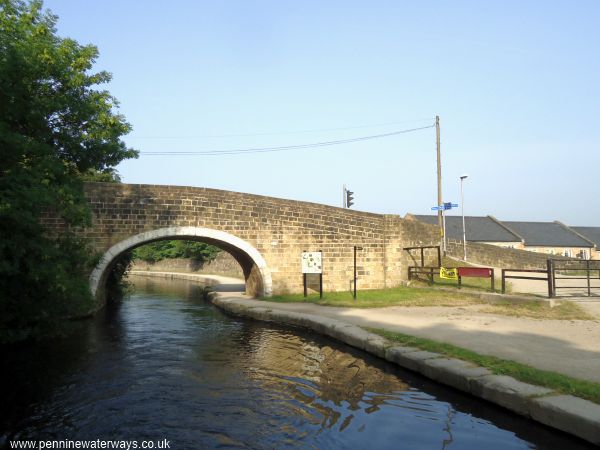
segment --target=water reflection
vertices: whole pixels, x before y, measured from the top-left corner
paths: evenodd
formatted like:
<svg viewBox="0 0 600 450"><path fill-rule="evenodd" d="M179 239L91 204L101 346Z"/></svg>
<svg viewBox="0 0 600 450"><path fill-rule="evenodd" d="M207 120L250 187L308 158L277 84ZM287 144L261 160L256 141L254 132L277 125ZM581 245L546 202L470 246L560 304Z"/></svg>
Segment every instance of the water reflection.
<svg viewBox="0 0 600 450"><path fill-rule="evenodd" d="M351 422L358 410L368 414L378 411L383 404L396 398L399 392L408 390L408 385L393 374L368 364L365 360L325 345L309 342L298 336L288 337L281 339L268 332L257 333L251 343L252 366L247 370L248 376L261 383L266 391L281 393L283 397L302 407L296 410L313 423L332 428L340 422L340 429L345 429Z"/></svg>
<svg viewBox="0 0 600 450"><path fill-rule="evenodd" d="M9 439L170 439L174 448L407 448L411 449L452 448L474 449L547 448L589 448L585 444L443 387L350 348L297 330L228 317L200 298L198 286L188 282L136 277L136 292L120 304L108 309L93 321L84 322L72 337L7 353L6 381L2 385L2 395L12 407L3 410L1 434L7 447Z"/></svg>

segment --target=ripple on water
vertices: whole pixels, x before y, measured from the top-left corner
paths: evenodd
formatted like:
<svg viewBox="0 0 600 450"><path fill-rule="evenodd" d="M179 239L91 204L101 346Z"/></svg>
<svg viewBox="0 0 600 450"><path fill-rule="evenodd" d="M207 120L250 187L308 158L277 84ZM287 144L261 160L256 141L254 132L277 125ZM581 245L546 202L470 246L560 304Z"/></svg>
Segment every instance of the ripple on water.
<svg viewBox="0 0 600 450"><path fill-rule="evenodd" d="M170 439L174 448L400 448L419 449L442 448L464 449L587 448L584 444L504 412L498 408L437 385L350 348L301 331L230 318L199 298L190 282L139 281L138 291L104 316L89 322L73 337L28 350L29 354L9 354L9 381L18 394L4 395L15 400L16 407L2 418L3 436L42 439ZM49 376L33 377L41 370Z"/></svg>

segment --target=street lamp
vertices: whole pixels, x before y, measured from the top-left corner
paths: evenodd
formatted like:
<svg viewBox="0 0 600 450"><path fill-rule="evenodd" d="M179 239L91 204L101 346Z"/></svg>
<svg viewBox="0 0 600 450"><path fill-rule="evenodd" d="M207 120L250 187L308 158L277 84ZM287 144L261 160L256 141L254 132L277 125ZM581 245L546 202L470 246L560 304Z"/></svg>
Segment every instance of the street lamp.
<svg viewBox="0 0 600 450"><path fill-rule="evenodd" d="M463 256L465 261L467 260L466 239L465 221L464 210L464 200L463 181L469 176L465 174L460 176L461 186L461 203L462 217L463 239Z"/></svg>

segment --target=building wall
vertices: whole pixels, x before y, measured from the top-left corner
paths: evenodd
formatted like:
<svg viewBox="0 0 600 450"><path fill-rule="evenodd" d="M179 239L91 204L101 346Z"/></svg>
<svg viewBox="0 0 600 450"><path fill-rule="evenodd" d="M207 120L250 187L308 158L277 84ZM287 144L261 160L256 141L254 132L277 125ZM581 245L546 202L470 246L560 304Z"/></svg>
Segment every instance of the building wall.
<svg viewBox="0 0 600 450"><path fill-rule="evenodd" d="M513 242L479 242L484 244L497 246L499 247L506 248L521 249L521 250L525 249L525 248L524 244L520 241L517 241Z"/></svg>
<svg viewBox="0 0 600 450"><path fill-rule="evenodd" d="M590 248L574 247L561 247L539 246L525 246L524 250L528 251L546 254L546 255L567 257L583 259L591 259L592 256L597 256L597 252Z"/></svg>

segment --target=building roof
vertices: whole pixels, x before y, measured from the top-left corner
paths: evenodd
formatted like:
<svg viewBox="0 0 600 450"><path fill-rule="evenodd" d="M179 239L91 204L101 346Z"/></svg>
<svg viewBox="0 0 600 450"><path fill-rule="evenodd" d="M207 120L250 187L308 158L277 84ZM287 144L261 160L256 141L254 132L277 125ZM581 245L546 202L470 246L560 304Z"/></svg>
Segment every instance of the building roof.
<svg viewBox="0 0 600 450"><path fill-rule="evenodd" d="M595 242L596 247L600 249L600 227L568 227L559 222L535 222L513 221L500 221L490 216L465 216L466 240L472 242L519 242L523 241L526 246L534 247L538 246L545 247L568 247L591 248ZM446 215L446 234L449 239L462 241L462 216L454 216ZM438 225L438 215L410 215L417 220L433 225Z"/></svg>
<svg viewBox="0 0 600 450"><path fill-rule="evenodd" d="M596 247L600 250L600 227L578 227L572 226L574 227L569 227L587 239L595 243Z"/></svg>
<svg viewBox="0 0 600 450"><path fill-rule="evenodd" d="M565 226L557 222L529 222L507 221L502 221L502 224L515 233L522 237L525 241L526 246L563 247L575 247L592 248L592 243L582 238Z"/></svg>
<svg viewBox="0 0 600 450"><path fill-rule="evenodd" d="M466 240L473 242L521 242L521 238L500 225L499 223L489 216L465 216L465 222ZM463 237L462 224L462 216L454 216L446 215L446 236L450 239L462 241ZM438 224L438 215L411 215L416 219L422 222L434 225Z"/></svg>

